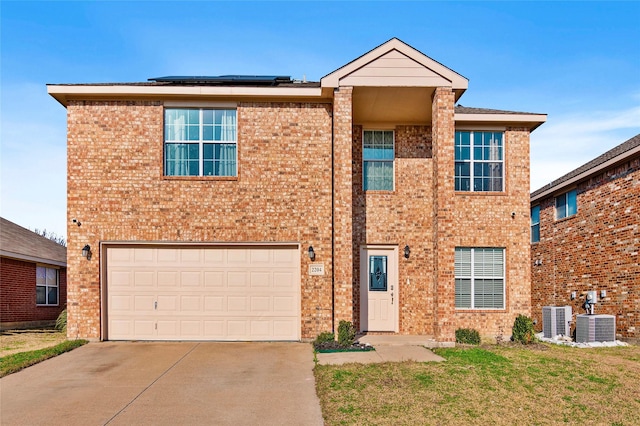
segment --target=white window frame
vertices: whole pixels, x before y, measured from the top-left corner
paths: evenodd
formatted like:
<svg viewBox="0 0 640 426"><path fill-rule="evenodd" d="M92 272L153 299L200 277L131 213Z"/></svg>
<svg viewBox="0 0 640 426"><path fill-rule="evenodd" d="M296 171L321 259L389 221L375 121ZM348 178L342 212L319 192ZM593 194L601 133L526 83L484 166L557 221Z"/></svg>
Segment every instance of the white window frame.
<svg viewBox="0 0 640 426"><path fill-rule="evenodd" d="M557 196L554 199L555 219L558 220L567 218L576 215L578 211L577 193L577 189L573 189ZM573 199L575 203L575 211L572 213L570 213L570 202L569 204L571 194L573 194ZM564 198L564 211L560 215L560 209L558 205L558 201L560 198Z"/></svg>
<svg viewBox="0 0 640 426"><path fill-rule="evenodd" d="M540 241L540 205L536 205L536 206L531 207L531 213L530 211L531 219L531 243L535 243ZM537 222L534 222L534 209L537 209L538 214L538 218ZM537 227L538 233L538 239L534 240L534 228Z"/></svg>
<svg viewBox="0 0 640 426"><path fill-rule="evenodd" d="M59 269L48 265L44 265L36 264L36 306L59 306L60 298L60 276ZM45 291L45 303L37 303L37 287L44 287ZM49 303L48 297L48 293L50 288L56 288L56 303ZM47 271L55 271L55 284L50 284L46 282ZM38 269L45 269L45 283L43 284L38 283Z"/></svg>
<svg viewBox="0 0 640 426"><path fill-rule="evenodd" d="M170 177L199 177L222 178L234 178L238 176L238 156L237 141L238 135L237 108L205 107L189 107L171 106L164 109L163 127L164 131L163 154L163 176ZM204 175L204 144L210 144L214 145L221 144L232 144L236 145L235 167L235 174L229 175ZM198 144L198 175L191 175L167 174L167 144L177 144L194 145ZM195 110L199 111L198 126L198 140L171 140L167 138L167 114L168 110ZM204 111L217 111L215 110L230 111L235 111L236 115L235 124L235 140L204 140Z"/></svg>
<svg viewBox="0 0 640 426"><path fill-rule="evenodd" d="M377 129L363 129L362 134L362 185L363 191L382 191L393 192L395 189L395 159L396 155L395 144L395 130L387 129ZM365 159L365 132L390 132L392 136L393 159ZM380 162L391 163L392 169L392 189L367 189L365 186L366 181L365 174L365 164L368 162Z"/></svg>
<svg viewBox="0 0 640 426"><path fill-rule="evenodd" d="M456 247L455 250L457 251L462 249L466 250L470 250L471 258L471 263L470 274L468 275L461 274L454 265L454 280L462 279L466 279L470 280L470 306L466 307L456 305L454 309L467 310L502 310L506 309L506 280L505 276L506 266L505 248L501 247ZM502 307L475 307L475 293L476 281L481 279L500 280L502 281ZM479 275L476 273L475 254L475 250L481 250L484 249L501 250L502 256L502 275ZM454 296L455 294L455 287L454 289Z"/></svg>
<svg viewBox="0 0 640 426"><path fill-rule="evenodd" d="M457 145L458 135L460 133L470 133L470 159L464 159L456 160L454 155L454 168L456 163L469 163L469 189L456 189L455 191L460 192L493 193L504 192L505 188L505 147L506 143L504 131L490 130L469 130L459 129L454 131L454 150ZM481 133L492 133L501 135L501 143L502 141L500 160L491 160L475 159L474 150L474 141L475 135ZM475 190L474 181L476 177L474 173L474 165L478 163L482 164L487 163L500 163L501 171L500 181L501 185L499 190ZM459 177L454 169L454 179ZM468 176L460 176L465 178Z"/></svg>

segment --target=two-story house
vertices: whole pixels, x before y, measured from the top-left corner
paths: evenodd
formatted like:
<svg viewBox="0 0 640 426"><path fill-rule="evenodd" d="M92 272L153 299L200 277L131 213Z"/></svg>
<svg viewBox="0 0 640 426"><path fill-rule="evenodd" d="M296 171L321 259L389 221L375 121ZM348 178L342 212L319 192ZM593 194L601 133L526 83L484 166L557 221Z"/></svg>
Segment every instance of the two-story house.
<svg viewBox="0 0 640 426"><path fill-rule="evenodd" d="M640 133L594 159L531 193L531 218L532 314L542 327L542 306L571 306L573 316L587 312L584 306L588 292L596 292L595 313L616 316L616 337L640 342Z"/></svg>
<svg viewBox="0 0 640 426"><path fill-rule="evenodd" d="M140 83L48 85L48 92L68 110L68 299L69 335L95 339L130 340L298 340L336 329L340 320L352 321L360 332L428 336L443 344L452 344L456 328L473 327L486 336L509 332L517 314L530 315L529 216L529 134L547 119L545 115L455 106L468 87L468 79L394 38L313 83L275 76L164 77Z"/></svg>

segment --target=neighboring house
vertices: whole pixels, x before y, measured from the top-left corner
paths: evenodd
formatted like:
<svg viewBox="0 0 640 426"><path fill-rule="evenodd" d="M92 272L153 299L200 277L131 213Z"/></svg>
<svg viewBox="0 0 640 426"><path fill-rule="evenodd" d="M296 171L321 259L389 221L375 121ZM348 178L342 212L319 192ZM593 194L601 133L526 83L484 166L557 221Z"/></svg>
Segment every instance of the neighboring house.
<svg viewBox="0 0 640 426"><path fill-rule="evenodd" d="M52 324L65 307L66 301L66 247L0 217L0 329L37 327Z"/></svg>
<svg viewBox="0 0 640 426"><path fill-rule="evenodd" d="M487 337L509 332L517 314L530 314L529 219L529 133L547 119L545 115L454 106L467 88L467 79L397 39L392 39L322 78L319 82L292 81L289 77L240 76L155 78L142 83L48 85L48 92L68 109L68 214L82 223L69 229L69 334L86 338L118 340L294 340L314 338L319 332L336 330L340 320L352 321L358 331L428 336L446 345L454 341L457 327L474 327ZM94 252L90 260L79 255L85 244Z"/></svg>
<svg viewBox="0 0 640 426"><path fill-rule="evenodd" d="M542 306L571 306L573 314L585 313L583 306L588 291L596 291L597 303L594 308L595 313L615 315L617 337L638 340L640 334L640 134L627 141L531 194L532 280L532 314L541 327Z"/></svg>

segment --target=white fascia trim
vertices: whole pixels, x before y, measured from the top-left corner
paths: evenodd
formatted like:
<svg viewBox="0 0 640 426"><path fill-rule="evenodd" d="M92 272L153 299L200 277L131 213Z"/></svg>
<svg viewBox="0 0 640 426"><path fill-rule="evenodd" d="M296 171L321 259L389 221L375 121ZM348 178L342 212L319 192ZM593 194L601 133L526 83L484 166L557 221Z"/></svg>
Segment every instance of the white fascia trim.
<svg viewBox="0 0 640 426"><path fill-rule="evenodd" d="M43 258L16 253L11 252L4 250L0 250L0 256L14 259L24 261L43 264L57 266L66 268L67 266L66 262L62 262Z"/></svg>
<svg viewBox="0 0 640 426"><path fill-rule="evenodd" d="M547 114L479 114L455 113L454 117L455 121L466 122L507 122L530 123L545 123L547 119Z"/></svg>
<svg viewBox="0 0 640 426"><path fill-rule="evenodd" d="M533 203L555 193L561 192L565 192L564 190L571 186L575 186L576 183L589 177L595 175L617 163L621 163L631 158L635 155L640 153L640 145L609 160L570 179L548 189L534 197L530 197L530 202Z"/></svg>
<svg viewBox="0 0 640 426"><path fill-rule="evenodd" d="M167 96L224 96L257 97L321 97L323 90L319 87L288 87L284 88L274 87L246 87L214 86L164 86L90 85L47 85L47 93L59 100L68 96L156 96L160 97Z"/></svg>

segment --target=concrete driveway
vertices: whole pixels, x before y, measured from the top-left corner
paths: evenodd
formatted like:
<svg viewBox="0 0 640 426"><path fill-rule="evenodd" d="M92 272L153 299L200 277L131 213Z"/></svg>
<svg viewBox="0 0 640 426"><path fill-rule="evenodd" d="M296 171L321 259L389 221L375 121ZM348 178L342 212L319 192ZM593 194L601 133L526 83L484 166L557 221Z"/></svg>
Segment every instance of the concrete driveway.
<svg viewBox="0 0 640 426"><path fill-rule="evenodd" d="M311 345L299 343L214 343L104 342L89 344L19 372L0 379L0 421L2 425L147 425L323 425L313 374L313 357Z"/></svg>

